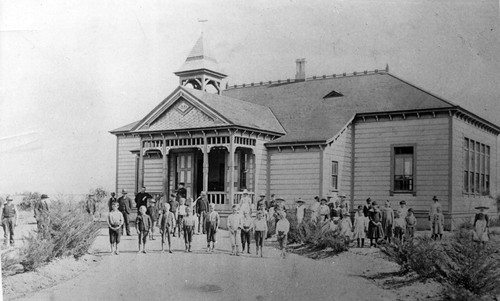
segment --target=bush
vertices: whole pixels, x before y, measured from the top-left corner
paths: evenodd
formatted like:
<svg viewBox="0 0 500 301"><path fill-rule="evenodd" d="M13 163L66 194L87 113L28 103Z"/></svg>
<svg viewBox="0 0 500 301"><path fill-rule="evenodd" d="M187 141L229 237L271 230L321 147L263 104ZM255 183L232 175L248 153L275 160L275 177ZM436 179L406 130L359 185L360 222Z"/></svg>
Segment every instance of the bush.
<svg viewBox="0 0 500 301"><path fill-rule="evenodd" d="M290 229L287 238L289 244L294 243L299 243L301 242L300 238L298 234L298 223L296 215L296 212L288 209L286 217L290 224Z"/></svg>
<svg viewBox="0 0 500 301"><path fill-rule="evenodd" d="M31 271L49 262L55 258L67 256L73 256L77 259L86 253L96 238L100 229L100 225L94 222L91 216L86 212L78 204L61 201L56 201L51 204L47 220L47 225L45 233L30 234L25 240L20 252L17 262L23 266L25 271Z"/></svg>
<svg viewBox="0 0 500 301"><path fill-rule="evenodd" d="M41 197L41 194L37 192L25 192L21 195L23 195L23 198L21 202L18 207L20 210L25 211L31 210L33 207L34 202Z"/></svg>
<svg viewBox="0 0 500 301"><path fill-rule="evenodd" d="M323 249L330 248L332 253L337 254L342 252L348 250L344 237L340 237L338 228L332 228L329 222L312 221L308 220L298 225L296 232L299 239L301 241L312 249Z"/></svg>
<svg viewBox="0 0 500 301"><path fill-rule="evenodd" d="M500 258L497 253L497 247L491 243L484 245L479 244L471 240L469 234L461 233L466 231L459 231L445 247L444 273L445 281L449 283L449 294L455 296L465 296L470 295L474 296L468 300L478 299L483 296L500 294ZM464 295L464 290L470 293Z"/></svg>

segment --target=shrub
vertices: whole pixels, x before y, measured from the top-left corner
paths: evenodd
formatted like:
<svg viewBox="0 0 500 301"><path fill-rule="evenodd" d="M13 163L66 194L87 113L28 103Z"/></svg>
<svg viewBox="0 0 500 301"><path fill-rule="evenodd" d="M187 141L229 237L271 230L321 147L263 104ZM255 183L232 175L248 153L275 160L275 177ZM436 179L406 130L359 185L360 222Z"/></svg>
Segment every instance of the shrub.
<svg viewBox="0 0 500 301"><path fill-rule="evenodd" d="M20 210L25 211L31 210L33 207L34 202L41 197L41 194L37 192L25 192L21 195L23 195L23 198L18 207L19 207Z"/></svg>
<svg viewBox="0 0 500 301"><path fill-rule="evenodd" d="M349 250L345 242L345 238L339 236L339 231L337 227L332 228L330 223L328 221L327 223L318 221L314 222L315 221L308 220L298 225L297 230L297 237L308 246L313 249L323 249L330 248L332 253L337 254L344 251Z"/></svg>
<svg viewBox="0 0 500 301"><path fill-rule="evenodd" d="M287 236L288 243L300 243L301 241L298 232L298 223L296 215L296 212L291 210L286 211L288 212L286 217L290 224L290 228L289 232Z"/></svg>
<svg viewBox="0 0 500 301"><path fill-rule="evenodd" d="M453 296L467 296L472 294L474 300L487 295L494 295L500 293L500 258L497 253L497 247L491 243L485 245L481 245L471 240L469 235L460 232L454 235L450 243L445 245L444 275L446 280L449 284L448 292ZM471 294L464 294L464 290L470 293Z"/></svg>
<svg viewBox="0 0 500 301"><path fill-rule="evenodd" d="M95 223L90 215L78 204L61 201L56 201L51 204L47 220L48 225L45 233L30 234L25 240L16 263L23 265L25 271L33 270L58 257L71 256L78 258L86 253L98 235L100 228L99 223ZM15 262L10 262L12 266Z"/></svg>

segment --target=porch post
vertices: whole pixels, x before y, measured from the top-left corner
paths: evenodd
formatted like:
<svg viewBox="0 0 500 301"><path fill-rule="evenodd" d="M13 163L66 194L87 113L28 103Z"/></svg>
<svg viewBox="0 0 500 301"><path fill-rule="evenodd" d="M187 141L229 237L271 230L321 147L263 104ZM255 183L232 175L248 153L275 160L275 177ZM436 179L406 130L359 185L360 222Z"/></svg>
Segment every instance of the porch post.
<svg viewBox="0 0 500 301"><path fill-rule="evenodd" d="M138 183L139 185L138 190L140 190L144 185L144 156L143 154L144 142L141 137L140 143L139 162L139 168ZM134 192L137 193L138 191Z"/></svg>
<svg viewBox="0 0 500 301"><path fill-rule="evenodd" d="M207 139L208 138L204 137L203 157L203 191L208 192L208 185L209 167L209 152L207 144Z"/></svg>
<svg viewBox="0 0 500 301"><path fill-rule="evenodd" d="M166 147L165 139L163 139L163 145L162 149L163 155L163 194L166 200L168 201L168 155Z"/></svg>
<svg viewBox="0 0 500 301"><path fill-rule="evenodd" d="M235 164L234 157L235 153L234 140L233 132L230 132L230 136L229 155L229 168L230 173L229 190L230 195L229 197L231 207L234 203L234 182L235 178L234 169Z"/></svg>

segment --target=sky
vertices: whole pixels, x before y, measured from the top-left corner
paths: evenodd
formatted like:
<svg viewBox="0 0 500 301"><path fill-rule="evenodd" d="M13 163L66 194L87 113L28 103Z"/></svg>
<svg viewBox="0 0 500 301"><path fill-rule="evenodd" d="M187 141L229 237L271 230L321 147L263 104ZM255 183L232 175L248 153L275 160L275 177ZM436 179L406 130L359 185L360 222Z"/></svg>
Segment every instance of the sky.
<svg viewBox="0 0 500 301"><path fill-rule="evenodd" d="M79 194L99 186L109 190L115 189L116 139L109 131L140 119L177 87L178 79L173 73L180 67L201 33L227 75L229 85L291 78L295 77L295 58L306 58L306 76L381 69L388 64L391 73L500 125L500 66L499 1L470 0L419 1L411 0L385 1L376 0L258 1L169 1L74 1L62 0L40 1L0 1L0 194L30 191L49 193Z"/></svg>

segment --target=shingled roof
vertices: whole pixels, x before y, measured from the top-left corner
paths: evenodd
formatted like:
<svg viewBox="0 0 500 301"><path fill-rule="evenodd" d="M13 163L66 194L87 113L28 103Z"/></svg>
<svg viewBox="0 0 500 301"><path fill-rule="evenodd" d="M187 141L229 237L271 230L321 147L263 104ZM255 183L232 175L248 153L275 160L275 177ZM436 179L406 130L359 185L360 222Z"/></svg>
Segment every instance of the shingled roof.
<svg viewBox="0 0 500 301"><path fill-rule="evenodd" d="M287 133L271 143L324 142L331 138L341 130L356 113L366 113L432 109L452 108L454 105L442 99L412 85L386 72L380 72L354 76L327 78L272 85L261 85L230 89L222 92L226 96L269 107L284 128ZM328 94L338 96L325 98Z"/></svg>

